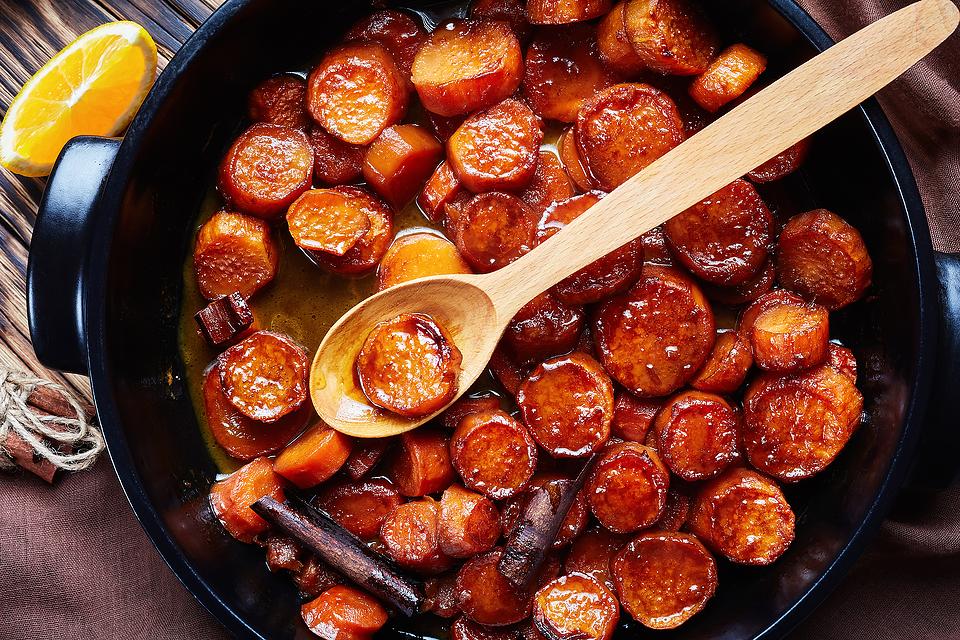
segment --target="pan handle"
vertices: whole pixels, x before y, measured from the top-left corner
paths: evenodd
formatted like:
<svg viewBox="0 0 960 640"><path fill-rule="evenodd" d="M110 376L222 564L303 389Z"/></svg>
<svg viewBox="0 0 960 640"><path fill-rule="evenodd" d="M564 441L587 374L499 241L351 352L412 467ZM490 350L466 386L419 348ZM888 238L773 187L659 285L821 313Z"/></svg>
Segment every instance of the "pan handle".
<svg viewBox="0 0 960 640"><path fill-rule="evenodd" d="M49 367L72 373L87 373L86 343L83 315L83 285L93 228L101 193L119 148L120 140L82 135L69 141L62 151L53 169L40 204L31 243L27 274L27 297L29 324L33 348L40 362Z"/></svg>
<svg viewBox="0 0 960 640"><path fill-rule="evenodd" d="M911 485L931 489L941 489L960 482L960 398L960 253L945 253L935 252L935 261L938 278L940 310L937 361L934 376L933 391Z"/></svg>

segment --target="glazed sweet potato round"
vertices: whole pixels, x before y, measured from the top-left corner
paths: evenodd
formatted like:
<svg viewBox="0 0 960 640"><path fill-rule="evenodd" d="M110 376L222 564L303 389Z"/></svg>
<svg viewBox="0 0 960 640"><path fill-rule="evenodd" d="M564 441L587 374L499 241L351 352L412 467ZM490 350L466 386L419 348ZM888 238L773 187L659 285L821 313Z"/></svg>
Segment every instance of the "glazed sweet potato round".
<svg viewBox="0 0 960 640"><path fill-rule="evenodd" d="M209 500L214 514L231 536L242 542L252 542L256 536L265 532L270 528L270 524L250 509L251 505L262 497L269 496L280 502L285 500L283 479L274 472L270 459L263 457L259 457L243 466L226 478L215 483L211 488Z"/></svg>
<svg viewBox="0 0 960 640"><path fill-rule="evenodd" d="M588 25L577 25L569 27L538 31L526 52L523 86L523 92L533 111L542 118L569 123L574 121L583 102L599 91L613 84L615 78L602 64L593 27Z"/></svg>
<svg viewBox="0 0 960 640"><path fill-rule="evenodd" d="M515 195L497 192L476 195L466 203L454 225L455 242L462 256L475 271L483 273L503 268L527 253L535 246L537 221L535 212Z"/></svg>
<svg viewBox="0 0 960 640"><path fill-rule="evenodd" d="M618 553L612 564L616 590L623 607L635 620L652 629L674 629L701 611L717 589L717 572L715 560L697 539L687 534L665 532L641 534Z"/></svg>
<svg viewBox="0 0 960 640"><path fill-rule="evenodd" d="M718 47L718 38L713 27L705 18L692 0L626 0L624 18L627 35L635 51L649 68L664 74L687 75L697 75L706 71Z"/></svg>
<svg viewBox="0 0 960 640"><path fill-rule="evenodd" d="M363 207L369 218L369 228L349 250L341 256L320 252L310 252L309 257L321 267L336 274L349 277L366 275L375 269L388 249L393 238L393 214L388 205L363 189L356 187L338 187L337 191L348 191L358 196L354 201Z"/></svg>
<svg viewBox="0 0 960 640"><path fill-rule="evenodd" d="M552 456L559 458L572 458L588 456L601 448L609 438L613 409L613 384L598 362L584 354L575 352L569 355L552 358L539 365L524 382L517 393L517 402L524 422L539 445Z"/></svg>
<svg viewBox="0 0 960 640"><path fill-rule="evenodd" d="M385 625L388 619L388 613L377 600L363 591L349 586L337 585L325 591L315 599L302 605L301 616L308 629L320 637L353 638L360 640L371 637Z"/></svg>
<svg viewBox="0 0 960 640"><path fill-rule="evenodd" d="M527 0L527 14L531 23L546 25L558 25L590 20L602 16L610 10L611 0Z"/></svg>
<svg viewBox="0 0 960 640"><path fill-rule="evenodd" d="M795 144L753 170L747 175L751 180L758 183L767 183L781 179L795 172L801 167L809 153L811 143L809 137Z"/></svg>
<svg viewBox="0 0 960 640"><path fill-rule="evenodd" d="M861 297L872 279L872 262L859 232L840 217L825 209L818 209L791 218L782 230L777 258L777 271L781 285L830 310L834 310L847 306Z"/></svg>
<svg viewBox="0 0 960 640"><path fill-rule="evenodd" d="M318 420L280 453L274 461L274 470L292 484L301 489L308 489L328 480L342 468L350 456L353 446L353 439L333 429L323 422Z"/></svg>
<svg viewBox="0 0 960 640"><path fill-rule="evenodd" d="M435 223L442 222L444 218L446 205L452 202L462 191L462 185L448 162L445 160L438 165L425 184L417 200L420 207L430 221Z"/></svg>
<svg viewBox="0 0 960 640"><path fill-rule="evenodd" d="M406 113L409 101L409 90L406 78L398 68L389 52L382 46L373 42L363 42L344 45L328 53L312 71L308 79L308 108L313 119L332 135L350 144L363 145L371 143L386 128L399 122Z"/></svg>
<svg viewBox="0 0 960 640"><path fill-rule="evenodd" d="M662 401L658 399L639 399L629 393L620 391L616 394L613 419L611 423L611 435L623 440L644 443L655 416L662 406Z"/></svg>
<svg viewBox="0 0 960 640"><path fill-rule="evenodd" d="M470 5L470 18L500 21L508 23L521 43L526 41L531 31L531 26L528 20L526 8L526 0L473 0Z"/></svg>
<svg viewBox="0 0 960 640"><path fill-rule="evenodd" d="M440 547L438 533L440 514L440 506L433 498L426 497L419 500L409 502L399 505L386 517L381 528L380 537L385 546L387 554L400 566L429 574L441 573L452 566L452 560L444 554Z"/></svg>
<svg viewBox="0 0 960 640"><path fill-rule="evenodd" d="M451 484L454 478L454 472L450 457L449 439L446 434L438 430L425 427L400 434L399 442L389 462L387 473L402 494L409 497L417 497L440 492Z"/></svg>
<svg viewBox="0 0 960 640"><path fill-rule="evenodd" d="M366 339L356 359L356 372L362 390L372 404L405 417L414 418L430 414L452 401L456 394L462 357L459 350L444 329L429 316L405 313L375 326Z"/></svg>
<svg viewBox="0 0 960 640"><path fill-rule="evenodd" d="M540 151L536 170L530 183L519 193L519 197L536 212L541 213L554 203L565 200L575 195L575 188L558 156L550 151Z"/></svg>
<svg viewBox="0 0 960 640"><path fill-rule="evenodd" d="M313 150L308 137L303 131L280 125L261 123L252 126L239 136L227 153L220 166L219 177L219 189L227 201L243 212L269 220L275 219L302 193L310 187L314 164Z"/></svg>
<svg viewBox="0 0 960 640"><path fill-rule="evenodd" d="M316 189L305 192L289 208L286 215L288 228L295 244L306 251L321 252L336 256L343 256L370 230L371 224L370 210L377 205L367 193L358 188L340 187L332 189Z"/></svg>
<svg viewBox="0 0 960 640"><path fill-rule="evenodd" d="M685 139L684 124L673 100L665 93L649 85L634 83L615 85L597 94L584 103L577 116L574 132L577 148L589 173L602 190L611 191L671 149L680 144Z"/></svg>
<svg viewBox="0 0 960 640"><path fill-rule="evenodd" d="M588 575L610 588L614 588L610 564L617 552L626 544L627 540L625 536L614 534L601 527L586 532L581 535L573 542L563 564L563 568L566 573L579 573Z"/></svg>
<svg viewBox="0 0 960 640"><path fill-rule="evenodd" d="M619 620L620 605L614 594L603 584L594 578L585 574L571 573L552 580L538 590L533 598L533 618L537 627L546 637L561 640L610 640Z"/></svg>
<svg viewBox="0 0 960 640"><path fill-rule="evenodd" d="M310 125L311 121L306 104L307 85L302 77L290 73L284 73L269 78L258 85L248 96L248 117L253 122L261 122L286 126L291 128L304 130Z"/></svg>
<svg viewBox="0 0 960 640"><path fill-rule="evenodd" d="M626 2L619 2L610 11L597 25L597 36L598 50L602 60L609 68L624 78L636 77L649 69L639 55L635 52L627 34L624 19L624 13Z"/></svg>
<svg viewBox="0 0 960 640"><path fill-rule="evenodd" d="M528 590L518 589L504 578L496 568L503 552L498 549L476 556L463 565L458 574L456 584L457 601L464 614L475 622L492 627L505 626L519 622L530 615L532 608L531 594Z"/></svg>
<svg viewBox="0 0 960 640"><path fill-rule="evenodd" d="M785 302L771 305L760 313L754 322L750 339L755 363L763 370L784 373L796 372L820 364L827 358L829 339L829 315L826 309L818 305Z"/></svg>
<svg viewBox="0 0 960 640"><path fill-rule="evenodd" d="M264 422L274 422L301 407L307 396L308 357L304 349L292 341L289 337L269 331L259 331L225 351L218 358L218 367L222 388L230 403L239 411L250 418Z"/></svg>
<svg viewBox="0 0 960 640"><path fill-rule="evenodd" d="M443 158L443 148L433 135L424 128L414 124L388 126L370 146L366 154L362 174L369 186L394 207L399 209L412 200Z"/></svg>
<svg viewBox="0 0 960 640"><path fill-rule="evenodd" d="M361 145L353 145L345 142L329 134L321 126L311 126L309 135L315 158L314 169L314 177L316 181L328 186L335 186L353 182L361 177L363 164L366 153L366 147Z"/></svg>
<svg viewBox="0 0 960 640"><path fill-rule="evenodd" d="M468 558L490 550L496 543L500 535L499 511L489 498L454 483L445 490L440 502L439 540L441 551L448 556L455 558Z"/></svg>
<svg viewBox="0 0 960 640"><path fill-rule="evenodd" d="M383 290L394 285L424 277L448 274L467 274L473 272L459 253L455 245L443 236L428 232L416 232L396 238L382 258L377 272L378 290Z"/></svg>
<svg viewBox="0 0 960 640"><path fill-rule="evenodd" d="M687 481L698 481L716 476L739 459L740 429L739 415L729 403L718 395L693 390L681 392L668 400L658 413L654 422L654 428L658 452L662 460L674 474Z"/></svg>
<svg viewBox="0 0 960 640"><path fill-rule="evenodd" d="M213 215L199 230L193 253L194 269L200 293L209 301L238 292L247 299L272 281L276 274L279 260L279 255L268 225L262 220L236 213L222 211Z"/></svg>
<svg viewBox="0 0 960 640"><path fill-rule="evenodd" d="M518 362L532 364L540 362L550 357L570 352L576 345L584 325L584 311L582 307L568 305L560 301L555 295L548 291L538 296L521 308L508 325L503 338L504 342Z"/></svg>
<svg viewBox="0 0 960 640"><path fill-rule="evenodd" d="M520 43L507 23L489 20L456 20L441 26L431 33L417 52L412 68L412 81L425 108L444 117L465 114L489 107L511 96L519 86L523 76L523 57Z"/></svg>
<svg viewBox="0 0 960 640"><path fill-rule="evenodd" d="M828 352L827 365L833 368L846 377L852 382L856 384L858 367L856 358L853 352L848 348L832 342L828 346Z"/></svg>
<svg viewBox="0 0 960 640"><path fill-rule="evenodd" d="M738 180L671 219L664 226L665 237L672 251L686 268L703 280L714 284L728 286L741 284L751 278L765 265L773 231L773 220L768 208L753 186L748 181Z"/></svg>
<svg viewBox="0 0 960 640"><path fill-rule="evenodd" d="M543 134L539 120L526 104L514 99L509 99L467 118L447 142L448 160L456 176L466 188L476 193L498 190L513 191L521 189L530 183L536 171Z"/></svg>
<svg viewBox="0 0 960 640"><path fill-rule="evenodd" d="M794 513L780 489L773 481L750 470L735 467L703 486L694 499L688 527L704 544L733 562L751 565L768 565L778 559L793 541L795 520Z"/></svg>
<svg viewBox="0 0 960 640"><path fill-rule="evenodd" d="M721 330L717 334L714 346L706 361L690 382L690 386L701 391L723 394L731 394L741 387L753 363L752 349L749 338L745 338L735 331Z"/></svg>
<svg viewBox="0 0 960 640"><path fill-rule="evenodd" d="M614 533L630 533L653 525L662 516L670 480L669 472L652 448L634 442L623 442L606 447L589 477L587 492L591 510L601 524Z"/></svg>
<svg viewBox="0 0 960 640"><path fill-rule="evenodd" d="M643 397L663 396L675 391L692 378L711 352L715 338L715 325L711 307L695 283L670 267L646 266L638 283L626 293L607 301L596 310L593 320L593 329L601 362L612 378L637 395Z"/></svg>
<svg viewBox="0 0 960 640"><path fill-rule="evenodd" d="M588 174L577 146L573 126L564 132L558 140L557 145L559 155L565 170L570 178L581 192L591 191L597 187L592 177Z"/></svg>
<svg viewBox="0 0 960 640"><path fill-rule="evenodd" d="M794 293L783 289L778 289L766 293L758 298L740 314L737 325L737 331L744 340L750 341L757 317L768 309L779 304L804 304L803 299Z"/></svg>
<svg viewBox="0 0 960 640"><path fill-rule="evenodd" d="M455 430L466 416L485 410L497 410L501 408L501 402L499 397L491 392L482 392L476 395L464 395L441 413L440 417L441 425L450 430Z"/></svg>
<svg viewBox="0 0 960 640"><path fill-rule="evenodd" d="M391 10L380 10L362 18L349 29L343 38L345 42L374 42L382 46L390 53L398 67L406 77L410 76L415 56L427 35L415 17L405 11Z"/></svg>
<svg viewBox="0 0 960 640"><path fill-rule="evenodd" d="M727 48L714 59L706 71L692 82L689 88L689 94L701 107L712 113L744 94L766 68L766 59L763 55L742 43L737 43Z"/></svg>
<svg viewBox="0 0 960 640"><path fill-rule="evenodd" d="M364 540L375 540L379 535L381 527L389 514L403 503L403 498L393 484L382 478L350 482L339 482L324 487L317 499L319 506L349 532Z"/></svg>
<svg viewBox="0 0 960 640"><path fill-rule="evenodd" d="M450 448L453 465L463 480L466 486L496 500L508 498L520 492L527 486L536 468L537 458L536 445L524 426L502 410L486 410L471 414L462 419L451 440Z"/></svg>

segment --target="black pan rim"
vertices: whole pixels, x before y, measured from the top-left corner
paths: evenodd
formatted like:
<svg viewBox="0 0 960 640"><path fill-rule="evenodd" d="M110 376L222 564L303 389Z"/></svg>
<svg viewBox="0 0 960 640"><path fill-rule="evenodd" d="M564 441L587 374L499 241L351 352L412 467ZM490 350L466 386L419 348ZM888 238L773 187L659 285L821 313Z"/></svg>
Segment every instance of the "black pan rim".
<svg viewBox="0 0 960 640"><path fill-rule="evenodd" d="M266 640L216 594L197 572L169 534L165 524L144 490L127 443L111 384L111 369L106 350L106 324L107 266L122 195L131 175L131 160L157 109L172 95L181 72L201 56L207 42L252 0L228 0L197 29L165 68L127 132L103 192L84 284L83 311L89 376L108 451L123 490L139 522L170 569L201 604L237 637ZM918 361L901 439L889 463L886 476L867 513L838 556L805 593L754 638L765 640L782 637L813 611L840 582L880 524L908 473L932 387L932 371L936 346L936 285L932 246L922 201L904 151L876 99L870 99L858 108L886 160L891 179L899 194L913 252L911 260L918 287L920 339L917 348ZM835 42L794 0L767 0L820 52Z"/></svg>

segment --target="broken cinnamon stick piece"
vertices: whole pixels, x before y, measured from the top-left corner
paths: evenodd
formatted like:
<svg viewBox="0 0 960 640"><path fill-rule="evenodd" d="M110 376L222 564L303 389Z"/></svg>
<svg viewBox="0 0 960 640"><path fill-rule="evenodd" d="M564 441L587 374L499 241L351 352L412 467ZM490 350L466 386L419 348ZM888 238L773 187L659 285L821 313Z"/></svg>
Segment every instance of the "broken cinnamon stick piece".
<svg viewBox="0 0 960 640"><path fill-rule="evenodd" d="M195 319L204 335L210 344L215 347L222 346L236 337L243 331L251 326L254 320L253 313L246 301L238 291L211 302L195 315Z"/></svg>
<svg viewBox="0 0 960 640"><path fill-rule="evenodd" d="M251 506L256 513L310 548L324 561L347 578L407 616L413 616L420 612L423 596L418 584L397 570L386 558L368 548L357 538L345 530L328 515L295 495L289 495L290 502L281 503L270 497L263 497Z"/></svg>
<svg viewBox="0 0 960 640"><path fill-rule="evenodd" d="M513 585L520 589L526 589L531 585L540 567L557 537L560 529L577 495L583 488L596 458L594 453L586 462L577 476L563 485L559 495L555 499L545 486L532 488L530 496L524 511L508 540L497 567L498 571Z"/></svg>
<svg viewBox="0 0 960 640"><path fill-rule="evenodd" d="M7 433L2 449L19 467L39 477L49 484L53 483L60 469L51 462L36 454L32 446L18 434L12 430Z"/></svg>
<svg viewBox="0 0 960 640"><path fill-rule="evenodd" d="M64 395L55 389L45 386L37 386L29 395L26 400L27 404L51 415L68 418L77 419L77 415ZM90 403L78 399L78 403L83 413L82 418L89 421L95 417L95 409Z"/></svg>

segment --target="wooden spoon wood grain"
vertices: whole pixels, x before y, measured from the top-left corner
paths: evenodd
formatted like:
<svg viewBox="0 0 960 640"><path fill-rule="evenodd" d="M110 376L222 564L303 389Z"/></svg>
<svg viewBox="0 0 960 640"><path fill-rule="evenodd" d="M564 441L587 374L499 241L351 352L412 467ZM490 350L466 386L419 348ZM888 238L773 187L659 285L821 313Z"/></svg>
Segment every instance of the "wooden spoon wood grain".
<svg viewBox="0 0 960 640"><path fill-rule="evenodd" d="M567 276L680 213L849 111L907 70L949 36L958 24L958 8L949 0L921 0L866 27L770 85L641 171L544 243L504 269L481 275L437 276L399 285L369 298L352 309L329 330L314 358L310 379L311 398L320 417L337 430L357 437L383 437L414 429L434 416L411 420L371 406L355 383L354 359L373 326L402 312L428 313L447 329L464 358L458 387L461 394L482 374L508 322L523 305Z"/></svg>

